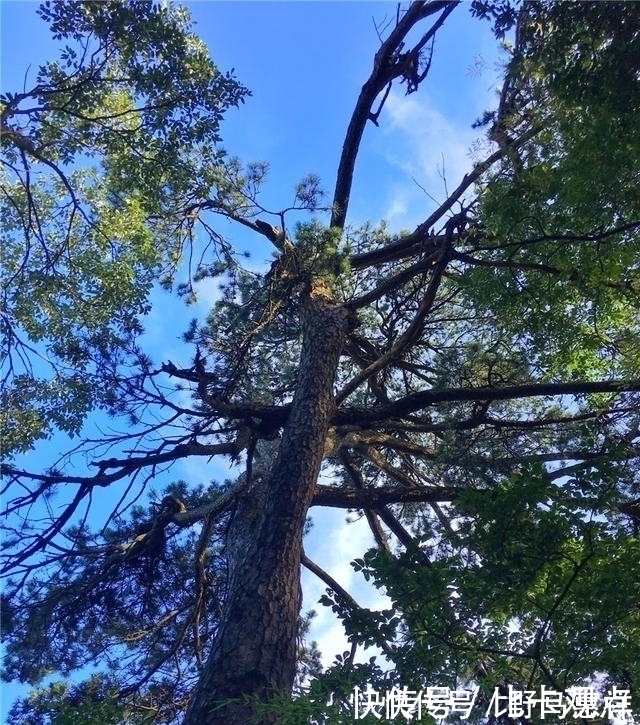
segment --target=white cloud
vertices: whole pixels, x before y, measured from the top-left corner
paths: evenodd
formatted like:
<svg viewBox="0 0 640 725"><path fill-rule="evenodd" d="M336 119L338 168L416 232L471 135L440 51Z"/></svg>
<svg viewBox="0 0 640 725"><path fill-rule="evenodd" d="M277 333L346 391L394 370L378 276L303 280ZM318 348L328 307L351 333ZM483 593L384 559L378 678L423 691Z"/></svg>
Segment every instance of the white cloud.
<svg viewBox="0 0 640 725"><path fill-rule="evenodd" d="M427 94L420 96L406 96L392 92L386 101L385 108L387 119L384 135L394 142L384 146L383 154L387 163L402 172L390 186L385 216L392 227L405 226L411 227L423 220L436 205L442 202L472 166L471 149L473 143L482 134L471 128L470 121L462 122L450 120L437 110Z"/></svg>
<svg viewBox="0 0 640 725"><path fill-rule="evenodd" d="M390 601L355 571L349 563L375 544L365 519L345 524L345 512L337 509L313 509L311 513L315 525L305 539L305 549L309 557L331 575L360 605L373 609L390 608ZM318 600L328 587L315 576L303 568L303 589L304 593L303 612L313 608L317 614L312 623L309 639L317 641L323 657L323 665L328 666L333 662L335 655L351 649L341 625L330 608L317 604ZM365 659L372 655L370 651L365 655L360 650L358 660Z"/></svg>

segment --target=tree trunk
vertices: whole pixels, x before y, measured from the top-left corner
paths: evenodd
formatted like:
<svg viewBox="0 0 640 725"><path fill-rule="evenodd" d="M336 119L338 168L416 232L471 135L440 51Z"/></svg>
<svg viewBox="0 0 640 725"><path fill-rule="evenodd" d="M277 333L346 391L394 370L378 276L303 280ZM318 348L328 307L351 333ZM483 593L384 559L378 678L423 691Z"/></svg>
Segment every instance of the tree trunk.
<svg viewBox="0 0 640 725"><path fill-rule="evenodd" d="M253 720L255 701L266 702L274 695L290 694L295 673L297 627L300 608L300 562L303 528L321 465L329 421L334 408L333 387L337 364L352 317L348 310L333 303L321 294L312 294L302 303L303 343L298 378L290 414L274 461L267 475L246 490L238 502L229 528L228 541L229 590L217 637L186 715L185 725L245 725L249 721L265 725L277 722L277 714L272 712Z"/></svg>

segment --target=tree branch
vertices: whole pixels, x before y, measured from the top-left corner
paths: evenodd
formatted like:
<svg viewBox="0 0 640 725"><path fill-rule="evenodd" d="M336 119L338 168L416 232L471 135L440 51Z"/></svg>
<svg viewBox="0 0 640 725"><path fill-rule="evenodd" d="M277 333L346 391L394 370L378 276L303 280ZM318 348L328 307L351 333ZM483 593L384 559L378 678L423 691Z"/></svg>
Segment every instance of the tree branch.
<svg viewBox="0 0 640 725"><path fill-rule="evenodd" d="M333 425L356 424L368 424L378 421L410 414L436 404L445 402L513 400L530 397L552 397L566 395L585 395L597 393L616 393L640 391L640 380L611 380L613 381L554 383L530 383L499 388L483 387L457 388L438 390L426 390L409 395L388 404L368 409L360 408L343 408L337 411L332 420Z"/></svg>
<svg viewBox="0 0 640 725"><path fill-rule="evenodd" d="M407 53L421 48L432 38L458 3L457 0L440 0L432 2L413 2L407 11L375 55L373 71L363 86L352 115L346 134L339 165L333 203L331 227L343 228L345 223L356 160L360 144L367 121L372 117L371 109L377 97L393 79L402 76L405 70L404 64L400 60L401 51L408 33L423 19L441 11L441 16L421 38L417 45Z"/></svg>

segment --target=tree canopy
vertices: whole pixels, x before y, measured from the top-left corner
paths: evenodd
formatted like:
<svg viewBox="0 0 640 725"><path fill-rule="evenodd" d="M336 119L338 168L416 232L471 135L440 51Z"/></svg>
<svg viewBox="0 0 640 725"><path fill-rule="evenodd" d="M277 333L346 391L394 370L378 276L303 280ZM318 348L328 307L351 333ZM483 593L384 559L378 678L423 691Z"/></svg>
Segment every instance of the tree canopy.
<svg viewBox="0 0 640 725"><path fill-rule="evenodd" d="M33 90L2 96L4 250L3 331L6 350L4 455L5 546L2 620L7 644L4 677L37 684L51 671L67 676L97 661L101 672L80 684L54 684L15 706L9 722L17 723L344 723L354 719L354 691L439 687L476 693L471 723L543 722L539 709L498 713L495 696L557 691L559 707L605 722L640 707L640 195L640 5L628 3L455 2L435 0L403 6L381 37L337 156L333 201L326 209L316 176L299 183L294 204L270 215L259 197L267 165L230 159L221 147L221 117L249 93L232 75L220 72L190 29L185 9L145 2L46 2L39 12L66 47L59 60L41 68ZM471 11L479 23L489 20L508 53L499 103L476 122L488 140L449 195L412 231L392 231L384 222L349 224L350 193L361 139L383 124L390 90L419 93L439 55L433 44L452 14ZM220 295L205 319L194 320L183 337L193 362L187 367L149 358L138 337L153 285L171 286L176 269L188 270L191 284L210 277L221 281ZM357 512L369 525L376 547L353 553L352 567L389 597L389 609L370 611L303 550L307 513L321 505ZM323 672L301 610L300 567L319 577L328 587L322 601L341 621L352 647ZM99 409L129 421L129 431L83 442L59 468L40 472L23 465L19 455L56 430L77 434L87 416ZM232 461L239 472L234 480L180 481L152 494L153 478L173 462L189 457ZM218 229L222 219L244 226L273 247L273 263L263 274L252 270ZM97 519L94 502L114 490L113 510ZM355 656L369 646L380 653L364 663ZM77 473L73 456L86 456L88 471ZM305 222L289 221L301 209L310 212Z"/></svg>
<svg viewBox="0 0 640 725"><path fill-rule="evenodd" d="M220 195L226 195L231 182L227 160L220 146L219 126L225 110L242 102L248 91L231 76L218 71L202 42L190 31L186 10L147 3L44 3L38 12L64 47L59 59L39 67L33 88L2 95L3 197L2 243L4 272L2 332L7 361L3 390L3 451L25 451L57 429L77 434L87 413L97 407L120 413L123 405L107 381L117 378L121 366L139 363L135 342L153 283L172 274L193 234L189 208L221 178Z"/></svg>

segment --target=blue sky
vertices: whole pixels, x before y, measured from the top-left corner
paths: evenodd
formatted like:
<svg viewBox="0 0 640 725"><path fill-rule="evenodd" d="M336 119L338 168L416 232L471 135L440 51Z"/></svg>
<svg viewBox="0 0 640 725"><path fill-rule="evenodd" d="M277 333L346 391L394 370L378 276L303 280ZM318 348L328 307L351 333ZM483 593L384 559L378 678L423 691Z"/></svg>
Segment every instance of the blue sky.
<svg viewBox="0 0 640 725"><path fill-rule="evenodd" d="M222 128L225 148L246 161L269 161L270 171L261 204L276 211L291 204L295 184L309 173L318 174L331 198L339 156L349 118L360 88L369 74L379 42L374 21L382 28L395 18L396 4L383 2L200 2L187 3L197 24L196 31L206 41L215 62L224 71L234 68L237 76L254 94L243 107L230 111ZM455 10L438 35L430 74L418 93L405 97L403 86L391 92L377 128L370 124L364 136L355 176L349 219L350 224L386 218L393 230L410 229L427 216L434 205L430 197L441 200L445 197L445 178L449 188L454 188L473 162L471 149L479 134L470 125L496 100L499 50L487 24L472 18L465 3ZM56 47L36 13L37 3L4 0L1 5L1 90L18 91L33 84L38 64L55 57ZM354 576L348 562L370 545L363 525L344 526L345 512L312 510L315 525L306 543L306 552L366 604L377 601ZM149 352L157 362L170 359L179 364L188 362L193 353L180 344L180 334L191 316L205 314L217 291L213 285L201 289L201 303L186 310L166 293L156 293L153 310L145 324ZM343 646L331 613L319 607L314 634L328 662ZM242 250L253 251L257 263L271 252L246 229L219 221L216 228ZM206 482L227 472L223 466L213 470L205 461L184 462L174 467L166 481L178 478ZM70 447L69 441L59 437L45 448L29 455L30 468L43 468L47 458ZM325 587L305 577L305 610L314 605ZM16 690L5 685L2 700L3 718Z"/></svg>

